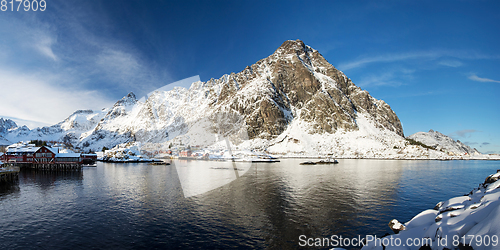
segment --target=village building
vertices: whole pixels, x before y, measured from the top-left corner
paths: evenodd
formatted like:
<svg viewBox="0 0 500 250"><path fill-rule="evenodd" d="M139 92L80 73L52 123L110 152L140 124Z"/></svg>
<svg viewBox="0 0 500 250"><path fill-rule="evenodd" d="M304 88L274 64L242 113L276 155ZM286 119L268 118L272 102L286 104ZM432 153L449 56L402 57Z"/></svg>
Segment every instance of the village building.
<svg viewBox="0 0 500 250"><path fill-rule="evenodd" d="M57 147L54 148L46 146L37 147L32 144L21 144L15 144L8 146L5 154L0 157L1 160L7 163L14 164L21 166L38 169L49 169L53 170L64 169L80 169L86 158L86 162L95 162L97 155L93 154L87 154L84 156L79 153L61 153Z"/></svg>
<svg viewBox="0 0 500 250"><path fill-rule="evenodd" d="M179 153L179 157L191 157L192 153L192 151L190 150L184 150L186 151L182 151Z"/></svg>
<svg viewBox="0 0 500 250"><path fill-rule="evenodd" d="M97 154L93 153L94 154L90 153L86 153L88 154L81 154L82 163L85 164L95 164L95 163L97 160Z"/></svg>

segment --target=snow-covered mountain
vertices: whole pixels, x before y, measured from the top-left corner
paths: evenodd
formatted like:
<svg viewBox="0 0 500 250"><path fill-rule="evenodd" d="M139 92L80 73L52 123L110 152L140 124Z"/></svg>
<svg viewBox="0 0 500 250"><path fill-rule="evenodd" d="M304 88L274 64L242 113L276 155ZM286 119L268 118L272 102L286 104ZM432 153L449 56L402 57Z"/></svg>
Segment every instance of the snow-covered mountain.
<svg viewBox="0 0 500 250"><path fill-rule="evenodd" d="M426 145L436 149L447 153L451 155L466 155L464 154L472 155L476 155L481 154L474 147L474 149L464 144L458 140L456 141L449 137L437 131L431 130L428 132L418 132L407 137L408 138L422 143Z"/></svg>
<svg viewBox="0 0 500 250"><path fill-rule="evenodd" d="M378 130L394 134L397 138L403 135L402 126L397 116L384 101L375 99L367 92L354 85L350 79L327 62L319 52L298 40L284 42L273 54L238 73L234 73L204 82L195 82L189 89L175 88L170 91L157 91L151 94L145 102L138 101L132 92L113 106L90 134L83 134L79 146L83 148L99 149L130 141L138 141L148 143L164 143L186 133L199 121L216 113L235 113L243 117L248 137L252 142L250 146L268 147L272 145L276 149L292 140L296 145L292 145L300 152L311 151L311 144L304 135L343 132L353 132L361 130L358 118L362 117L363 121ZM298 125L301 129L299 134L290 134ZM393 147L392 142L387 147Z"/></svg>
<svg viewBox="0 0 500 250"><path fill-rule="evenodd" d="M95 127L102 117L106 110L99 111L85 110L76 111L63 121L57 124L48 127L36 128L31 130L26 126L19 127L13 120L0 118L0 136L9 142L9 144L20 141L26 141L38 139L38 140L57 141L68 143L75 145L80 142L80 136L84 133L95 128Z"/></svg>
<svg viewBox="0 0 500 250"><path fill-rule="evenodd" d="M412 145L404 136L400 120L388 104L371 96L368 92L357 87L348 77L325 60L320 53L299 40L283 43L274 53L241 71L204 82L193 82L189 89L176 87L169 91L157 90L140 102L133 93L129 93L110 108L99 111L77 111L62 122L52 126L30 130L26 127L20 128L9 123L0 132L6 139L13 141L39 139L65 141L85 151L100 151L103 147L110 148L123 143L138 142L147 150L167 149L171 144L208 146L218 144L226 147L228 143L237 148L247 150L255 149L275 154L302 156L328 155L336 157L415 158L438 158L447 157L446 153Z"/></svg>

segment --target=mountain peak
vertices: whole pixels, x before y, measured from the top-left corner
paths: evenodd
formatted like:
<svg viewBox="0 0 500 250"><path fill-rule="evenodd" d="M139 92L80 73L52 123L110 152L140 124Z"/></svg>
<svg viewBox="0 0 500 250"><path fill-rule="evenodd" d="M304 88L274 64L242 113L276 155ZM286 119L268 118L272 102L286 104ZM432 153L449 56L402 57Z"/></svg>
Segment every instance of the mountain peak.
<svg viewBox="0 0 500 250"><path fill-rule="evenodd" d="M129 92L126 96L121 99L128 99L137 100L136 97L136 96L133 92Z"/></svg>
<svg viewBox="0 0 500 250"><path fill-rule="evenodd" d="M114 106L125 106L134 105L138 100L136 98L135 94L132 92L130 92L120 100L116 102Z"/></svg>
<svg viewBox="0 0 500 250"><path fill-rule="evenodd" d="M276 51L275 53L284 54L301 54L305 52L306 53L312 51L314 51L311 47L307 46L304 42L298 39L296 40L288 40L283 43Z"/></svg>
<svg viewBox="0 0 500 250"><path fill-rule="evenodd" d="M0 118L0 133L3 133L12 128L15 128L19 126L12 120L8 119Z"/></svg>

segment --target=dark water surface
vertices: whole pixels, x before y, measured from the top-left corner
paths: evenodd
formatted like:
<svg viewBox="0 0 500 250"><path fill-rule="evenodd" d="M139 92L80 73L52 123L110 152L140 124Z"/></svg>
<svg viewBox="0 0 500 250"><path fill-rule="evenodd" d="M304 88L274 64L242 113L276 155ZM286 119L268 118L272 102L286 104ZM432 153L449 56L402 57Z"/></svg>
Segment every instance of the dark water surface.
<svg viewBox="0 0 500 250"><path fill-rule="evenodd" d="M304 160L286 159L278 163L254 163L247 172L229 184L200 195L185 198L175 165L167 166L155 166L144 164L119 164L99 163L97 168L85 168L79 172L56 173L24 171L20 174L18 184L0 187L0 249L224 249L230 248L249 249L300 249L299 235L316 238L337 235L345 238L369 235L381 236L390 231L387 225L393 217L404 223L423 210L433 208L437 202L467 193L484 181L485 177L500 168L500 161L432 161L342 160L336 165L298 165ZM188 168L195 168L206 163L194 161L183 165Z"/></svg>

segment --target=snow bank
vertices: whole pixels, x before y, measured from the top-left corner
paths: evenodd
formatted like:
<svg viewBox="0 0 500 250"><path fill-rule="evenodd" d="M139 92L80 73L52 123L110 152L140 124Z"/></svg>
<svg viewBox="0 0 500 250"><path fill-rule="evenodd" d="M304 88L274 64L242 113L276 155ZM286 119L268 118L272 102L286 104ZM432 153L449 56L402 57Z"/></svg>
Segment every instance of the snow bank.
<svg viewBox="0 0 500 250"><path fill-rule="evenodd" d="M404 229L397 234L393 235L387 236L379 241L371 241L362 249L420 249L424 244L414 245L410 244L419 238L419 242L426 242L430 249L471 249L466 247L470 246L474 249L496 249L500 248L500 244L499 240L500 234L500 173L488 176L485 182L465 196L456 197L443 202L438 203L434 209L430 209L422 212L408 222L404 224ZM384 239L392 239L386 240L384 245Z"/></svg>
<svg viewBox="0 0 500 250"><path fill-rule="evenodd" d="M129 143L120 144L111 149L104 152L104 154L100 160L110 162L149 162L154 160L146 156L141 154L140 149L141 144L137 142Z"/></svg>

